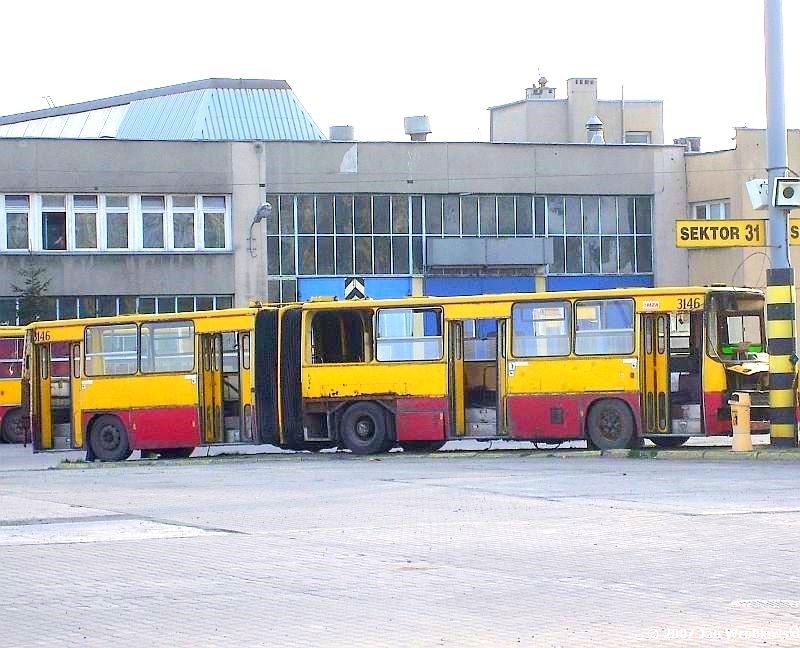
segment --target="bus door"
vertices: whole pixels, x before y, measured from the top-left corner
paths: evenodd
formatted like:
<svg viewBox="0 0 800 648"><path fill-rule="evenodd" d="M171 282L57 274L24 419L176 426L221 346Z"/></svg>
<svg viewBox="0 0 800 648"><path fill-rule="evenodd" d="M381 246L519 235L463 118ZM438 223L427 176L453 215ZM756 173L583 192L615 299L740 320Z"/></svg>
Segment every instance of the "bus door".
<svg viewBox="0 0 800 648"><path fill-rule="evenodd" d="M507 342L508 320L497 320L497 343L496 347L497 361L497 372L496 389L497 435L502 436L508 434L507 415L507 407L508 361Z"/></svg>
<svg viewBox="0 0 800 648"><path fill-rule="evenodd" d="M465 390L464 367L464 327L462 321L450 321L449 342L450 347L449 358L449 384L450 406L450 419L451 423L449 433L451 437L463 436L465 432Z"/></svg>
<svg viewBox="0 0 800 648"><path fill-rule="evenodd" d="M73 436L73 416L72 395L75 390L71 361L70 342L56 342L54 343L35 343L34 348L34 364L39 380L32 380L33 386L32 400L33 404L33 429L38 440L36 447L42 449L69 449L78 446Z"/></svg>
<svg viewBox="0 0 800 648"><path fill-rule="evenodd" d="M53 436L51 410L51 389L49 351L49 343L34 343L33 348L31 375L31 386L32 418L31 422L33 443L36 449L53 449Z"/></svg>
<svg viewBox="0 0 800 648"><path fill-rule="evenodd" d="M203 439L205 443L220 443L224 441L223 409L223 372L222 335L217 333L199 335L201 356L199 385L200 389L200 405L203 433Z"/></svg>
<svg viewBox="0 0 800 648"><path fill-rule="evenodd" d="M81 378L82 368L81 363L82 355L80 342L73 342L69 344L71 376L70 379L70 388L71 428L73 432L73 447L78 448L83 448L84 442L81 403Z"/></svg>
<svg viewBox="0 0 800 648"><path fill-rule="evenodd" d="M642 316L643 352L643 364L641 373L642 387L642 414L644 434L666 434L670 432L669 409L669 392L670 392L667 343L668 335L668 314L646 314Z"/></svg>

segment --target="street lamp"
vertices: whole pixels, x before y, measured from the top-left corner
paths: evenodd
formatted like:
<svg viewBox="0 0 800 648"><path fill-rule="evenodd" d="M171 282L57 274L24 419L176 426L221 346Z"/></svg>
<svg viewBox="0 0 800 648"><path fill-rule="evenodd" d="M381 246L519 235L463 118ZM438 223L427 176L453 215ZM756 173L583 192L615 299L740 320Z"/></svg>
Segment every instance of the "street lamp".
<svg viewBox="0 0 800 648"><path fill-rule="evenodd" d="M253 229L256 224L269 217L273 213L273 208L271 204L266 202L258 207L249 228L248 245L248 251L251 257L255 259L255 251L253 245Z"/></svg>

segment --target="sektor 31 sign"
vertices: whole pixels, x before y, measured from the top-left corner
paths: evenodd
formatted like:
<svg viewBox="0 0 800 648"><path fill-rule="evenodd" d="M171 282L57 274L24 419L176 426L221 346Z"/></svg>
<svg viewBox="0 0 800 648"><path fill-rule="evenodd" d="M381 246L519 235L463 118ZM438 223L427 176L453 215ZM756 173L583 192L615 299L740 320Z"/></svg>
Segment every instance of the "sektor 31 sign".
<svg viewBox="0 0 800 648"><path fill-rule="evenodd" d="M686 248L760 246L766 245L766 221L758 219L711 221L687 220L676 220L676 247ZM800 243L800 228L798 228L798 243Z"/></svg>

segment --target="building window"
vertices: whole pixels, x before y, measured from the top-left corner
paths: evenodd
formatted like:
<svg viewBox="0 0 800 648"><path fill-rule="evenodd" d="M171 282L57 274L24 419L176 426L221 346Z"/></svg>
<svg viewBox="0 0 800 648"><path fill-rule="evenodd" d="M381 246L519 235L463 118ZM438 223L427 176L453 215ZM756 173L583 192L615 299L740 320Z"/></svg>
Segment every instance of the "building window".
<svg viewBox="0 0 800 648"><path fill-rule="evenodd" d="M4 208L0 216L0 226L5 220L5 226L0 232L5 231L4 241L0 241L0 250L3 242L6 250L27 250L29 246L29 236L28 229L29 225L30 199L29 195L6 195L3 200Z"/></svg>
<svg viewBox="0 0 800 648"><path fill-rule="evenodd" d="M172 241L174 249L195 249L195 196L171 196L172 208Z"/></svg>
<svg viewBox="0 0 800 648"><path fill-rule="evenodd" d="M730 202L726 200L713 201L700 203L695 203L690 206L691 214L695 219L706 220L719 220L726 219L731 217L730 208Z"/></svg>
<svg viewBox="0 0 800 648"><path fill-rule="evenodd" d="M165 249L164 230L165 196L141 196L142 223L142 244L144 249Z"/></svg>
<svg viewBox="0 0 800 648"><path fill-rule="evenodd" d="M106 249L127 249L129 246L129 198L125 195L109 195L105 197L106 217Z"/></svg>
<svg viewBox="0 0 800 648"><path fill-rule="evenodd" d="M74 195L73 200L75 231L75 249L96 249L98 240L97 233L97 223L98 197L95 195Z"/></svg>
<svg viewBox="0 0 800 648"><path fill-rule="evenodd" d="M67 249L67 214L65 206L65 195L45 195L41 197L42 207L42 248L45 250L62 251Z"/></svg>
<svg viewBox="0 0 800 648"><path fill-rule="evenodd" d="M226 200L225 196L203 196L202 200L203 212L203 244L206 249L221 249L226 247Z"/></svg>
<svg viewBox="0 0 800 648"><path fill-rule="evenodd" d="M625 131L625 144L651 144L651 131Z"/></svg>

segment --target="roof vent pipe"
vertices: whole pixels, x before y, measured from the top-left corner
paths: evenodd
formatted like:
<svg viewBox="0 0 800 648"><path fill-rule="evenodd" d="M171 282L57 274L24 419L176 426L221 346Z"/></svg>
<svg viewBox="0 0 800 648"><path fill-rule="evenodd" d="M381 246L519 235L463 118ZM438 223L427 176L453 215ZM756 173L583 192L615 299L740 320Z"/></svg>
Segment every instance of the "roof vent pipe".
<svg viewBox="0 0 800 648"><path fill-rule="evenodd" d="M431 133L430 117L422 115L423 116L412 116L404 118L404 125L405 133L410 136L411 141L426 141L427 135Z"/></svg>
<svg viewBox="0 0 800 648"><path fill-rule="evenodd" d="M351 125L338 125L329 127L329 139L333 141L354 141L354 127Z"/></svg>
<svg viewBox="0 0 800 648"><path fill-rule="evenodd" d="M594 115L587 120L586 125L586 141L590 144L605 144L604 135L604 125L597 115Z"/></svg>

